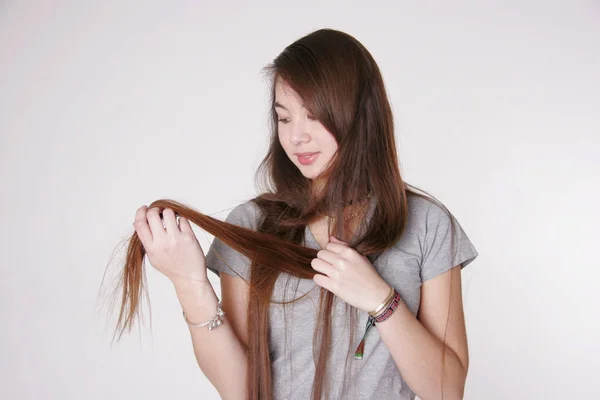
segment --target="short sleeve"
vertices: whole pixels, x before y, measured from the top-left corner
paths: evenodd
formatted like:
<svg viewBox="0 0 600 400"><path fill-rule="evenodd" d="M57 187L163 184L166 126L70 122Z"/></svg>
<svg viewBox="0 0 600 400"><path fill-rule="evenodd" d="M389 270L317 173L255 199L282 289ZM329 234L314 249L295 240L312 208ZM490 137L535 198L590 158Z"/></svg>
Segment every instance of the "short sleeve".
<svg viewBox="0 0 600 400"><path fill-rule="evenodd" d="M460 264L464 268L469 264L478 256L478 252L455 217L451 217L454 224L454 229L453 229L450 216L438 205L432 203L426 212L425 231L422 249L421 278L423 282L432 278ZM454 236L454 243L451 242Z"/></svg>
<svg viewBox="0 0 600 400"><path fill-rule="evenodd" d="M248 282L250 278L250 266L251 262L249 258L228 246L215 236L205 257L207 269L211 271L220 277L222 272L238 277L241 277ZM254 203L250 201L239 205L232 210L225 219L225 222L257 231L258 227L258 219L259 207Z"/></svg>

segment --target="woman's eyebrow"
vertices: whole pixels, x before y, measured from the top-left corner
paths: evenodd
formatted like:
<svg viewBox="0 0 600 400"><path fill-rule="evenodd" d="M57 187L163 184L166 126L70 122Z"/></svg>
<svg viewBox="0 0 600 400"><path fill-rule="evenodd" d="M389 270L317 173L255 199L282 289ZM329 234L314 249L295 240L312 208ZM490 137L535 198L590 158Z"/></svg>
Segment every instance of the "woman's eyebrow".
<svg viewBox="0 0 600 400"><path fill-rule="evenodd" d="M288 109L281 104L279 102L275 101L273 107L276 108L281 108L287 111L289 111Z"/></svg>

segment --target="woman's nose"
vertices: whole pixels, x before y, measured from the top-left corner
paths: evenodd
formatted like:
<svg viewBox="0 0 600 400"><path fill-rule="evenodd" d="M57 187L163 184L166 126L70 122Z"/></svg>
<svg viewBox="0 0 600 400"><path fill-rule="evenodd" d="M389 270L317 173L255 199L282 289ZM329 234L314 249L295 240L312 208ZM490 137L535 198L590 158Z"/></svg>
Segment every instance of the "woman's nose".
<svg viewBox="0 0 600 400"><path fill-rule="evenodd" d="M291 130L290 137L290 141L295 145L302 142L306 142L310 140L310 135L307 130L307 123L304 121L300 121L293 124Z"/></svg>

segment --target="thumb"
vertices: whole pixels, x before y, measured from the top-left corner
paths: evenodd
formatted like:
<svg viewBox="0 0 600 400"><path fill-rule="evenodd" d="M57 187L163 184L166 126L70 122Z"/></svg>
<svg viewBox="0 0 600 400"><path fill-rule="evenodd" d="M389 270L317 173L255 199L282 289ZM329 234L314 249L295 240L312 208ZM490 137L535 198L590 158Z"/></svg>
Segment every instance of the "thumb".
<svg viewBox="0 0 600 400"><path fill-rule="evenodd" d="M335 242L333 243L347 244L347 243L340 240L335 237L336 236L330 235L330 241Z"/></svg>

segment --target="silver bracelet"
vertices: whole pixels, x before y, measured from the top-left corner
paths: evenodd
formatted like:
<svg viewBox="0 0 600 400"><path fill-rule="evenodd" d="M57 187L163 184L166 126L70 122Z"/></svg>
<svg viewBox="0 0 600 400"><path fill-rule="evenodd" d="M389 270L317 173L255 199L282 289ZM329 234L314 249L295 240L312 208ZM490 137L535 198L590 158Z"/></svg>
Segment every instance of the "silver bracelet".
<svg viewBox="0 0 600 400"><path fill-rule="evenodd" d="M217 306L217 312L215 316L210 320L204 323L200 324L194 324L189 321L186 316L184 311L182 309L183 317L187 324L191 327L201 327L208 326L209 331L210 331L219 326L224 322L219 318L225 315L225 313L222 309L222 303L219 299Z"/></svg>

